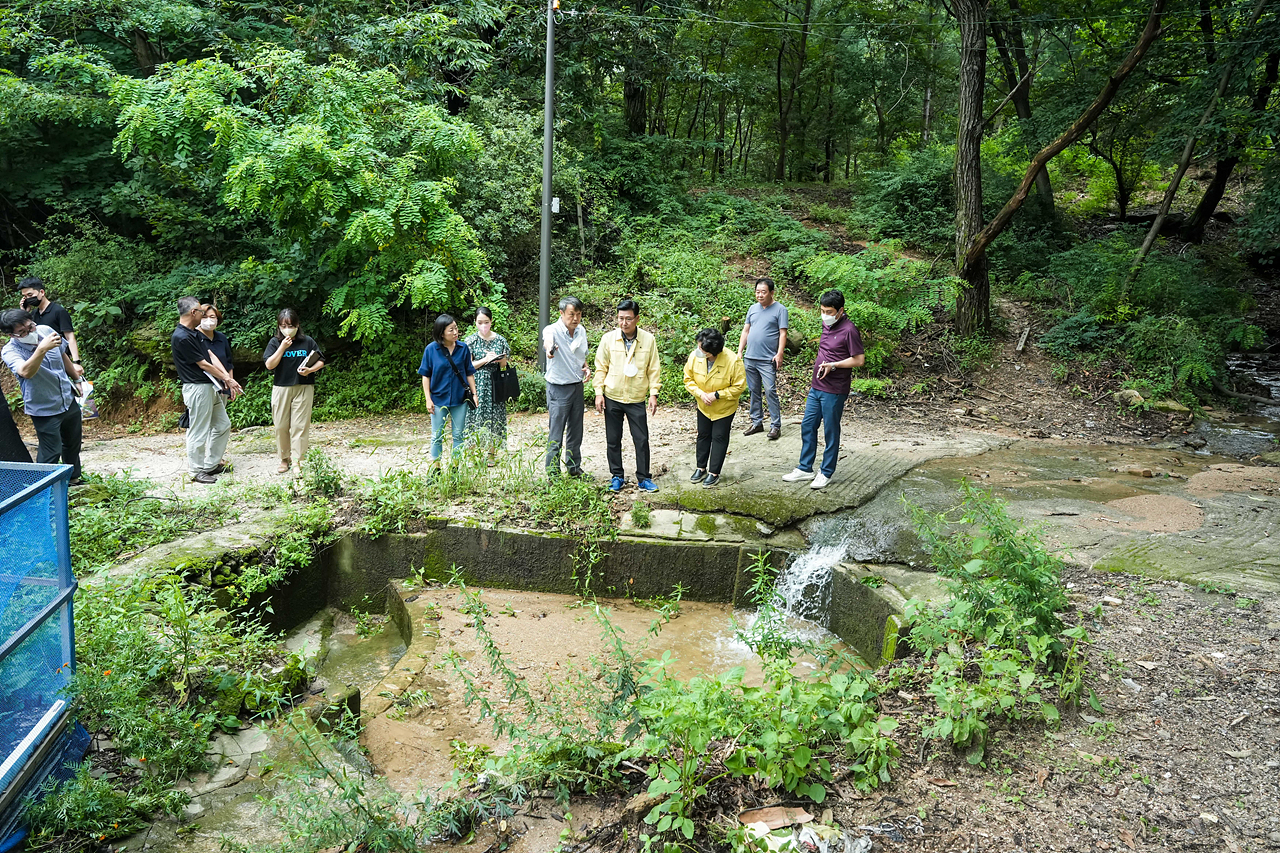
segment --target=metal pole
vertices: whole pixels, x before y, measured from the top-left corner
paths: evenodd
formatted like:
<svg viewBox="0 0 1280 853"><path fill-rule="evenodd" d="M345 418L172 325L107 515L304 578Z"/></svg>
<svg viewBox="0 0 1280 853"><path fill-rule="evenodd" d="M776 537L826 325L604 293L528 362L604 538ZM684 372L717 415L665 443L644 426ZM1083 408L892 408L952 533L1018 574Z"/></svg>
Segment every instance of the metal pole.
<svg viewBox="0 0 1280 853"><path fill-rule="evenodd" d="M558 0L547 0L547 25L544 115L543 172L541 207L541 234L539 280L539 329L545 328L550 322L550 311L551 205L553 158L554 88L554 12L558 5ZM545 370L546 365L546 351L539 345L539 364Z"/></svg>

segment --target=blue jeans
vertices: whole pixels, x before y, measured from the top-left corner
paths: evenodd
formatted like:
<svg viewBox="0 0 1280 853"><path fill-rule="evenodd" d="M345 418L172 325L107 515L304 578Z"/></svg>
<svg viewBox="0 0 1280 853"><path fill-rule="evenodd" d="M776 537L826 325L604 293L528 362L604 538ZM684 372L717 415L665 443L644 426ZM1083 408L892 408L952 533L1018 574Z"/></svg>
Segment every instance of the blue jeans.
<svg viewBox="0 0 1280 853"><path fill-rule="evenodd" d="M436 405L435 410L431 417L432 434L431 457L433 461L438 460L441 456L443 451L444 421L447 415L450 420L452 436L452 448L455 453L462 447L468 412L468 405L464 402L453 406Z"/></svg>
<svg viewBox="0 0 1280 853"><path fill-rule="evenodd" d="M801 426L802 443L798 469L807 472L812 472L817 450L817 433L820 419L822 424L825 440L821 473L829 478L833 475L837 464L840 441L840 422L848 394L835 394L811 389L808 394Z"/></svg>
<svg viewBox="0 0 1280 853"><path fill-rule="evenodd" d="M772 360L765 359L743 358L744 368L750 396L749 411L752 426L763 423L766 401L770 418L771 427L781 429L781 410L776 388L776 367Z"/></svg>

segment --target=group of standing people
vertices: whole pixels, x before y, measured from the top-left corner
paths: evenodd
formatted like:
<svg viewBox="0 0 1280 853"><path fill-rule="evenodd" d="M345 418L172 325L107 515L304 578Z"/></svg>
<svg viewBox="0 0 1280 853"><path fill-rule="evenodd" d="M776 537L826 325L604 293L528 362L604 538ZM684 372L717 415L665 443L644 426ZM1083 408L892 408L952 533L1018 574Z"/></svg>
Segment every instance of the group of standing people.
<svg viewBox="0 0 1280 853"><path fill-rule="evenodd" d="M231 424L225 406L244 392L236 377L229 338L218 330L223 315L217 307L189 296L178 299L179 321L171 336L171 351L182 388L182 398L186 407L188 468L193 482L211 485L229 466L225 458ZM278 473L285 473L307 453L316 374L325 366L324 357L315 341L302 333L298 311L287 307L278 313L278 331L268 342L261 358L272 373L273 381L271 405L278 460Z"/></svg>
<svg viewBox="0 0 1280 853"><path fill-rule="evenodd" d="M635 450L635 484L641 491L658 492L650 467L648 418L656 413L661 385L661 361L655 336L639 326L640 304L624 298L616 307L616 327L601 337L591 363L581 301L569 295L558 302L559 318L541 331L550 433L543 465L549 475L581 475L586 381L593 382L596 410L604 417L611 492L626 485L622 441L625 422ZM701 330L683 368L684 385L698 407L694 482L710 488L719 482L740 397L750 391L748 436L767 431L767 440L778 440L783 429L776 380L787 350L788 309L774 298L774 281L763 277L754 284L756 301L747 312L736 351L727 348L724 333L711 327ZM80 479L81 415L76 385L84 376L69 313L48 297L38 277L21 281L24 308L0 312L0 331L10 334L2 358L20 381L25 407L39 438L38 462L67 462ZM484 443L492 465L507 436L507 412L497 379L512 354L507 340L493 329L493 312L478 308L474 332L463 340L456 319L443 313L435 321L418 370L431 423L431 460L439 465L447 423L455 452L470 437ZM235 375L230 341L219 329L223 313L215 306L190 296L178 300L179 320L170 340L186 408L188 468L193 482L211 484L229 466L224 458L231 428L225 405L244 392ZM801 453L795 469L781 479L823 488L835 472L840 438L840 421L850 389L852 370L865 362L859 331L844 313L844 294L832 289L819 299L823 328L801 425ZM272 376L271 408L280 474L286 473L307 454L317 373L326 365L316 341L303 333L298 311L287 307L279 312L277 329L261 355ZM815 473L818 425L826 433L822 465Z"/></svg>
<svg viewBox="0 0 1280 853"><path fill-rule="evenodd" d="M653 334L637 326L641 306L630 298L617 305L616 328L604 334L596 349L594 379L587 362L589 344L581 323L583 304L571 295L559 301L560 318L542 330L542 344L547 361L546 377L549 434L545 465L548 475L560 475L562 462L570 475L581 475L585 381L593 378L597 411L604 415L611 491L620 491L626 484L622 453L622 427L625 420L635 448L637 489L652 492L659 490L651 475L647 416L655 414L661 385L661 363ZM709 488L719 484L734 418L744 389L750 389L750 423L743 435L762 433L766 406L771 420L767 440L781 437L781 409L775 379L785 357L788 310L773 298L775 283L769 278L756 280L756 304L749 309L736 352L725 347L724 335L713 327L701 330L683 368L684 386L698 405L695 468L689 480ZM825 488L836 468L840 438L840 421L850 389L853 369L865 363L859 331L845 314L843 293L831 289L819 299L823 327L801 427L801 454L795 469L781 478L787 482L809 481L812 488ZM815 472L818 426L822 425L826 442L820 471Z"/></svg>

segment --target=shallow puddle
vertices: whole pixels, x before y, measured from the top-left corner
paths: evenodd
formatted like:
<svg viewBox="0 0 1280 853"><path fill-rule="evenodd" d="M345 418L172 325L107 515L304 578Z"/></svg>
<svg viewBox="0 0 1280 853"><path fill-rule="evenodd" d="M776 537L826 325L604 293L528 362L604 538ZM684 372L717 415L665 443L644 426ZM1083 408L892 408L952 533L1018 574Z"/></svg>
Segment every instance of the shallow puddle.
<svg viewBox="0 0 1280 853"><path fill-rule="evenodd" d="M602 695L609 690L609 673L603 668L620 642L628 655L646 658L672 657L667 672L675 677L714 676L742 666L746 684L759 684L762 676L758 658L735 636L734 621L749 625L756 614L727 606L684 601L677 616L653 634L651 630L660 619L655 611L626 600L600 601L600 614L573 596L486 589L480 595L490 614L482 621L507 670L517 675L534 699L557 704L571 714L584 714L590 694ZM499 712L520 716L521 700L512 700L503 686L503 676L490 668L484 645L470 617L457 610L463 602L456 589L427 590L407 605L416 622L438 609L439 646L429 660L403 662L422 669L405 694L414 700L401 702L367 724L362 741L374 766L397 788L405 791L442 786L452 775L451 744L457 741L504 750L505 742L494 737L492 720L480 718L479 704L465 704L466 687L458 666ZM821 627L797 620L791 628L801 638L820 640L835 639ZM807 670L815 667L812 661L797 664ZM600 621L607 610L608 628ZM455 653L457 663L449 663L450 652Z"/></svg>

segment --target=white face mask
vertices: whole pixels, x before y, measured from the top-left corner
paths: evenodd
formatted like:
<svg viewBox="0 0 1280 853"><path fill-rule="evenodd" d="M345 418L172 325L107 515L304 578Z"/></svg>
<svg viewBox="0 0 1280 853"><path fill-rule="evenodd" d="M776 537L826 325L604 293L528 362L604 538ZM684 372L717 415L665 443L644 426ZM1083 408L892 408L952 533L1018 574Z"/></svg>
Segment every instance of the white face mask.
<svg viewBox="0 0 1280 853"><path fill-rule="evenodd" d="M293 327L283 327L279 330L282 337L292 337L296 335L297 329Z"/></svg>
<svg viewBox="0 0 1280 853"><path fill-rule="evenodd" d="M15 339L27 345L36 345L39 341L37 333L33 331L24 336Z"/></svg>
<svg viewBox="0 0 1280 853"><path fill-rule="evenodd" d="M217 325L217 320L214 318L207 318L203 320L199 324L200 329L207 331L211 331L215 329Z"/></svg>
<svg viewBox="0 0 1280 853"><path fill-rule="evenodd" d="M695 348L694 354L698 358L707 358L708 354L699 346Z"/></svg>
<svg viewBox="0 0 1280 853"><path fill-rule="evenodd" d="M829 327L838 321L839 318L839 314L833 315L821 314L821 320L824 326Z"/></svg>

